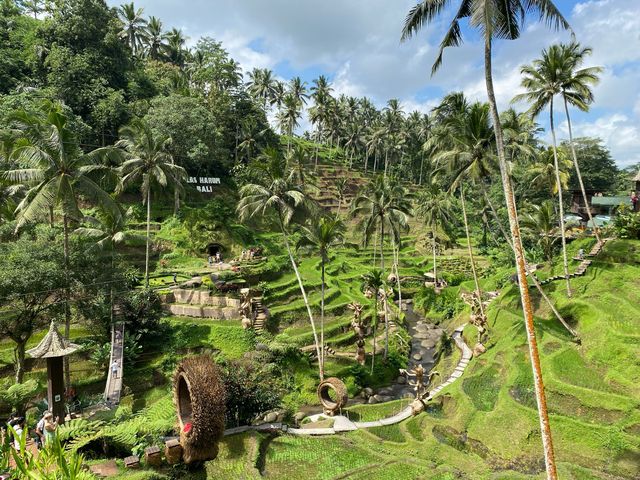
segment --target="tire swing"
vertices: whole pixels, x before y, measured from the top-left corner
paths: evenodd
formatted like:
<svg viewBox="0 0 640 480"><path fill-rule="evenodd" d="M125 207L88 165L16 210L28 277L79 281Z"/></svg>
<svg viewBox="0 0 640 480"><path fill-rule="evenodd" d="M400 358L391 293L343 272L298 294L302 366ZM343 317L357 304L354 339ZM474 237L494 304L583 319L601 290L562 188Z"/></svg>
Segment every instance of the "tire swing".
<svg viewBox="0 0 640 480"><path fill-rule="evenodd" d="M340 379L333 377L321 381L317 389L318 398L323 407L325 415L333 416L343 408L345 407L348 401L348 395L346 386ZM334 395L334 396L329 395L332 390Z"/></svg>
<svg viewBox="0 0 640 480"><path fill-rule="evenodd" d="M218 453L218 441L223 437L225 424L225 388L220 375L219 369L210 357L205 354L184 359L176 368L173 385L174 393L174 403L176 407L180 431L180 442L183 452L183 461L187 464L200 461L206 461L215 459Z"/></svg>

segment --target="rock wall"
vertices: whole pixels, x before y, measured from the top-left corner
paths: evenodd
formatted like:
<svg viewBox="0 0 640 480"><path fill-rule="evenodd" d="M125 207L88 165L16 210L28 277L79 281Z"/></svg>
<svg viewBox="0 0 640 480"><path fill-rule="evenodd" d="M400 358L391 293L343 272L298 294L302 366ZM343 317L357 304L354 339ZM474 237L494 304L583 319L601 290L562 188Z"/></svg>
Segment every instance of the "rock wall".
<svg viewBox="0 0 640 480"><path fill-rule="evenodd" d="M180 289L176 289L162 297L164 310L178 316L184 316L198 318L207 318L231 320L240 320L241 316L239 312L239 308L241 303L240 299L226 297L213 295L210 291L204 290Z"/></svg>

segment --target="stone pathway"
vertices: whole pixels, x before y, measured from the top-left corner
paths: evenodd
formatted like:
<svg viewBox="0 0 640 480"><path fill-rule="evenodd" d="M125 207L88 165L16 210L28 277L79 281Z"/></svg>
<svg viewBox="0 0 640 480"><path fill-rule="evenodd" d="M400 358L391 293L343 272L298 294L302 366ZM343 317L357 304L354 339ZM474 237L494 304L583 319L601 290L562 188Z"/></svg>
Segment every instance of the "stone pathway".
<svg viewBox="0 0 640 480"><path fill-rule="evenodd" d="M345 416L339 416L331 417L334 421L333 426L328 428L290 428L287 424L277 423L269 423L256 426L243 426L225 430L225 436L245 432L250 430L259 431L276 431L301 436L316 436L333 435L338 433L394 424L404 421L412 416L412 407L408 406L397 414L377 420L366 422L353 422ZM452 337L456 345L462 351L462 356L455 370L445 382L432 390L427 400L431 400L435 397L445 388L461 377L472 357L472 351L464 341L462 333L466 324L459 327L453 332ZM321 414L311 416L311 420L325 418ZM417 322L416 327L417 332L429 330L423 328L417 329L421 322ZM419 343L425 339L418 338Z"/></svg>

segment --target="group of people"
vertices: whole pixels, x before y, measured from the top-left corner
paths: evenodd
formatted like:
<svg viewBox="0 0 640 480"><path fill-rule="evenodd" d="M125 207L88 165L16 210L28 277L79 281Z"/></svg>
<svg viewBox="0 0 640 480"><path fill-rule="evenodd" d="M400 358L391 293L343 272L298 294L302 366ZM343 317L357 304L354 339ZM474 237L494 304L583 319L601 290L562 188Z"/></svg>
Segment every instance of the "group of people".
<svg viewBox="0 0 640 480"><path fill-rule="evenodd" d="M254 247L256 248L243 249L240 256L239 260L240 262L247 261L251 261L259 257L262 253L262 248L260 247Z"/></svg>
<svg viewBox="0 0 640 480"><path fill-rule="evenodd" d="M220 252L219 251L214 255L216 256L210 255L208 257L208 264L210 267L213 266L214 262L214 259L216 264L221 264L222 262L222 256Z"/></svg>
<svg viewBox="0 0 640 480"><path fill-rule="evenodd" d="M39 449L51 442L55 435L59 424L59 419L57 416L54 420L53 414L49 411L45 411L36 425L34 439ZM7 422L7 426L12 428L7 430L7 434L11 433L13 436L13 447L17 452L21 451L22 440L27 431L26 418L13 412Z"/></svg>

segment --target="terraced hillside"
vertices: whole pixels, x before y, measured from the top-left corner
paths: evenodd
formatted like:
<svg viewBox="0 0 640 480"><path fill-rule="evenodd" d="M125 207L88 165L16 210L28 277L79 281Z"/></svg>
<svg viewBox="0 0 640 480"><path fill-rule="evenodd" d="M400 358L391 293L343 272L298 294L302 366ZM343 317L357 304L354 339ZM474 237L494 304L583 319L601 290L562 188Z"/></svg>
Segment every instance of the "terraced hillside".
<svg viewBox="0 0 640 480"><path fill-rule="evenodd" d="M254 434L228 438L222 448L220 459L208 464L209 475L236 472L237 478L258 478L260 471L267 478L277 478L286 472L288 478L451 479L544 479L540 437L524 330L520 313L518 291L514 286L507 286L490 308L491 342L486 354L472 361L463 378L446 389L443 397L425 413L398 425L326 438L262 437ZM571 300L564 297L562 285L546 287L563 313L572 323L582 337L582 345L576 345L537 299L536 320L560 478L580 480L640 479L640 243L617 240L609 243L584 276L574 281L575 294ZM358 408L375 416L376 410L390 408L384 404ZM473 342L476 334L471 326L464 332L468 342ZM460 317L450 323L460 323Z"/></svg>

